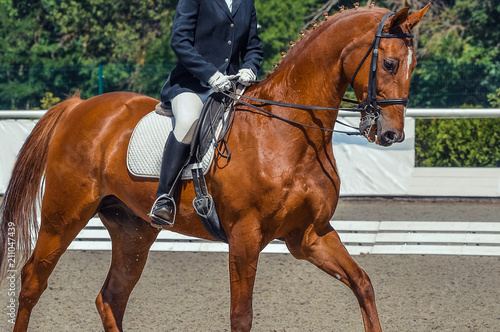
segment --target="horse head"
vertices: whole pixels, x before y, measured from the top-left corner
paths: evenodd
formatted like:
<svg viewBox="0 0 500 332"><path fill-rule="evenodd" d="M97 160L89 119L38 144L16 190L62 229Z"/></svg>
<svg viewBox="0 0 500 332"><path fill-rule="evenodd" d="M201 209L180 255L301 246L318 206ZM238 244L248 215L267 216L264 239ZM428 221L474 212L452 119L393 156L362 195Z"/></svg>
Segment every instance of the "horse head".
<svg viewBox="0 0 500 332"><path fill-rule="evenodd" d="M376 141L378 145L387 146L404 141L404 120L409 91L411 74L417 64L413 44L413 36L412 31L422 18L429 7L429 3L426 7L412 14L408 14L409 8L405 8L396 13L386 13L381 20L377 17L372 19L380 22L375 33L373 32L374 24L369 25L372 30L366 33L362 40L354 39L351 47L346 47L343 56L343 66L345 75L350 81L359 103L359 107L363 109L360 124L360 130L370 142ZM362 23L360 29L364 29Z"/></svg>

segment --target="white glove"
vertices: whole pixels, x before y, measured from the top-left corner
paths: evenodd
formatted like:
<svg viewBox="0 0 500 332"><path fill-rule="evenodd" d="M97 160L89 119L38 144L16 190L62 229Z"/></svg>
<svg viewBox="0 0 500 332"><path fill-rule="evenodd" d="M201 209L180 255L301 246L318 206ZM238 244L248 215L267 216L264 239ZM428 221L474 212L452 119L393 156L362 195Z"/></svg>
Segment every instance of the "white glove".
<svg viewBox="0 0 500 332"><path fill-rule="evenodd" d="M247 68L243 68L241 69L240 69L237 75L238 76L238 82L243 85L248 87L249 86L256 80L256 76L253 71L252 69Z"/></svg>
<svg viewBox="0 0 500 332"><path fill-rule="evenodd" d="M208 83L213 89L216 92L222 92L230 90L232 86L228 76L225 75L218 71L209 79Z"/></svg>

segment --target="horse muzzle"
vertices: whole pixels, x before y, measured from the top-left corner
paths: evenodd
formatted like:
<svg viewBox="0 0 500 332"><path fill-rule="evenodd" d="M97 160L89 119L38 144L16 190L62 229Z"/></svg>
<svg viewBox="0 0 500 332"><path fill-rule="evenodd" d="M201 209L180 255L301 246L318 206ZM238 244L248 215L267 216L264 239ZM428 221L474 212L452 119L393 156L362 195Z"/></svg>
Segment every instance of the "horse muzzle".
<svg viewBox="0 0 500 332"><path fill-rule="evenodd" d="M379 114L375 113L368 113L361 118L360 122L359 129L363 136L365 136L369 142L374 142L379 145L384 146L390 146L395 143L399 143L404 141L405 137L404 130L399 130L392 128L388 128L384 123L383 117L379 117Z"/></svg>
<svg viewBox="0 0 500 332"><path fill-rule="evenodd" d="M405 137L404 130L400 133L391 130L387 130L378 135L377 144L378 144L382 146L389 146L393 144L394 143L399 143L404 141Z"/></svg>

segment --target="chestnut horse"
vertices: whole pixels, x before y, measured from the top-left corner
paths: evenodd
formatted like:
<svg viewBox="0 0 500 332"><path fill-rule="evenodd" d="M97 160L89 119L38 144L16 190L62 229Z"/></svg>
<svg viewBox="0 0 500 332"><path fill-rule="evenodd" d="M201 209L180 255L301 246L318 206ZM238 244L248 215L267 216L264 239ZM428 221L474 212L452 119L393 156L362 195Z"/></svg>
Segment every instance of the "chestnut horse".
<svg viewBox="0 0 500 332"><path fill-rule="evenodd" d="M133 129L140 119L154 108L158 100L126 91L101 95L84 101L76 96L52 107L38 123L20 151L2 207L2 271L12 270L9 248L17 241L17 258L29 256L21 272L22 282L14 331L26 331L32 310L47 286L48 279L59 259L72 241L97 212L112 238L112 260L109 272L95 303L106 331L121 331L125 308L130 294L140 277L151 246L160 231L149 224L148 213L155 199L157 183L154 179L135 178L126 168L127 147ZM208 187L214 198L222 225L228 237L230 284L230 315L232 331L250 331L252 323L252 296L259 254L272 239L284 238L290 252L296 259L305 259L348 286L357 298L366 331L381 331L372 285L366 273L353 261L330 223L338 202L340 183L332 147L332 132L318 129L335 127L336 111L294 109L273 105L262 106L267 111L300 124L294 124L239 104L227 142L232 151L232 158L225 167L212 166L207 176ZM299 104L338 108L350 81L360 102L367 100L370 63L362 58L370 52L379 24L384 33L394 35L379 40L376 79L375 98L380 98L376 120L367 136L386 146L403 139L405 103L400 101L408 96L411 73L416 64L411 33L429 6L410 15L407 7L389 17L384 16L389 10L371 6L348 10L338 13L312 29L291 49L278 68L265 79L249 88L245 96ZM195 195L192 181L184 181L176 193L178 211L177 220L171 231L214 241L204 227L191 206ZM45 184L41 207L41 227L37 229L36 202L43 176ZM38 239L31 255L30 243L38 230Z"/></svg>

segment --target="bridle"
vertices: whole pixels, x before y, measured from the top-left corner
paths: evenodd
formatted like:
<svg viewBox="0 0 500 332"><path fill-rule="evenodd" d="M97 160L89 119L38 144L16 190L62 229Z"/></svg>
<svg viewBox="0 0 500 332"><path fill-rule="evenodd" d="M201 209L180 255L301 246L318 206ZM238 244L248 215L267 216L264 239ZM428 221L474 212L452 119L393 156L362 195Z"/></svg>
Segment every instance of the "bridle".
<svg viewBox="0 0 500 332"><path fill-rule="evenodd" d="M407 105L409 100L406 98L382 99L378 99L376 90L377 86L377 67L379 50L379 46L381 38L412 38L415 36L411 33L402 33L394 34L382 32L385 23L388 18L395 14L395 12L388 12L383 17L379 25L373 41L370 47L357 68L351 81L351 86L354 87L354 81L360 69L371 52L372 54L370 66L367 96L365 101L357 105L357 109L367 114L361 119L359 131L365 136L368 135L372 127L376 122L380 113L380 109L378 105Z"/></svg>
<svg viewBox="0 0 500 332"><path fill-rule="evenodd" d="M268 115L282 120L288 123L325 131L342 133L350 135L362 135L367 136L370 131L372 126L376 123L380 113L380 109L378 105L392 105L399 104L407 106L408 102L408 98L383 99L377 99L376 86L377 62L378 62L379 46L381 38L412 38L415 36L411 33L404 33L394 34L382 32L385 23L388 18L396 13L394 12L388 12L383 17L376 32L374 40L357 68L351 81L351 85L353 88L355 79L361 67L371 53L372 53L369 76L367 95L366 100L351 108L333 108L295 104L288 103L250 97L232 92L224 94L235 102L250 107ZM359 132L340 131L331 129L306 125L281 117L263 109L262 106L272 105L305 110L317 110L346 111L363 112L366 114L361 120L360 127L357 128L341 122L337 121L344 126L359 130ZM243 101L242 99L260 103L259 106ZM343 101L357 104L358 102L344 98Z"/></svg>
<svg viewBox="0 0 500 332"><path fill-rule="evenodd" d="M378 104L386 105L399 104L407 105L408 101L408 98L382 99L378 99L376 94L377 64L378 62L379 46L381 38L412 38L415 36L411 33L401 33L397 34L383 33L382 30L387 19L396 13L390 12L385 14L380 23L373 42L356 70L351 82L351 86L354 86L355 79L361 67L371 52L372 52L370 67L367 96L366 100L357 106L367 112L379 112Z"/></svg>

